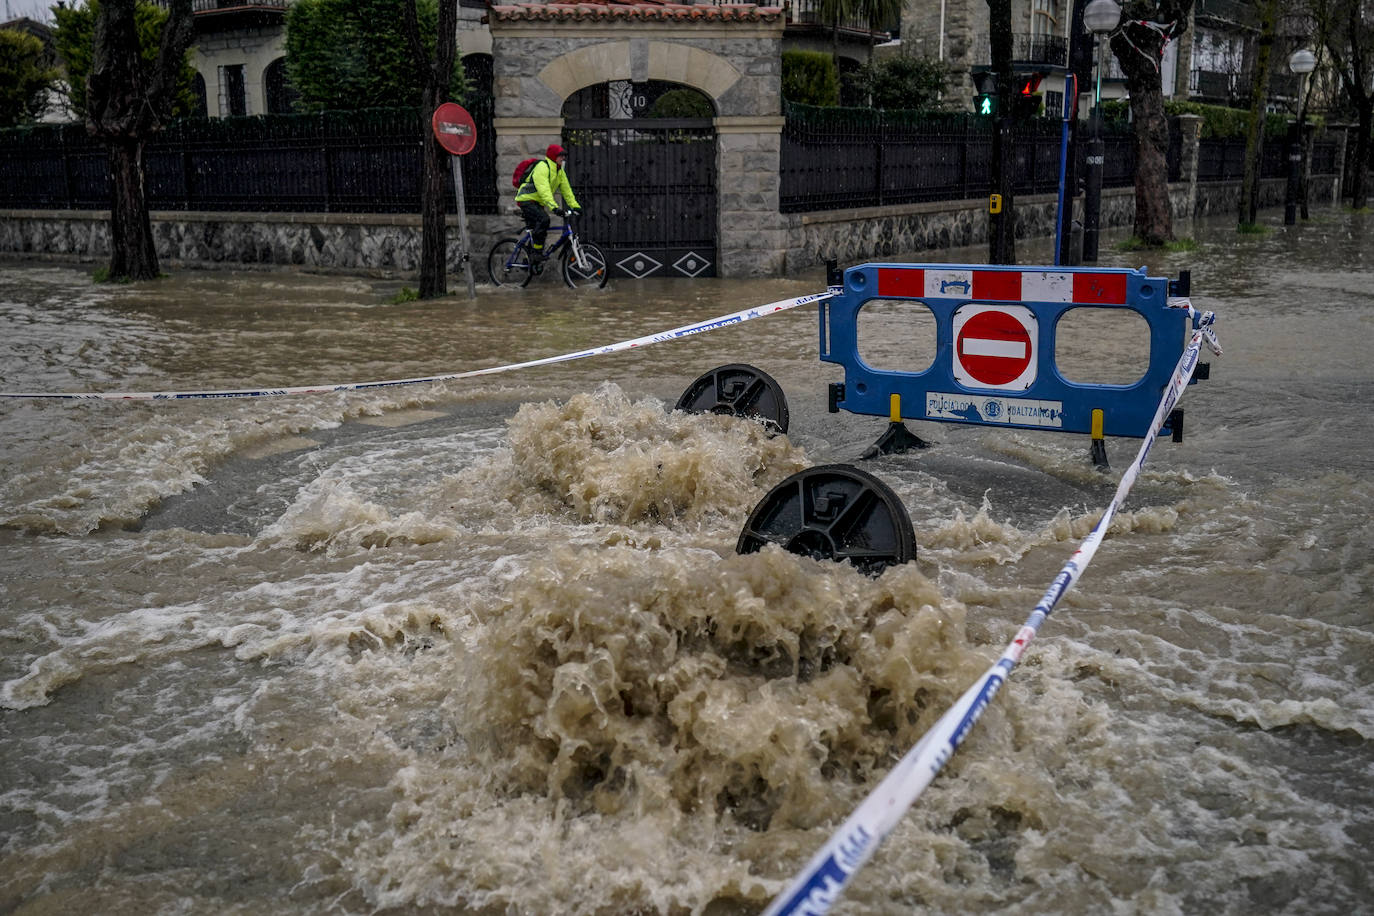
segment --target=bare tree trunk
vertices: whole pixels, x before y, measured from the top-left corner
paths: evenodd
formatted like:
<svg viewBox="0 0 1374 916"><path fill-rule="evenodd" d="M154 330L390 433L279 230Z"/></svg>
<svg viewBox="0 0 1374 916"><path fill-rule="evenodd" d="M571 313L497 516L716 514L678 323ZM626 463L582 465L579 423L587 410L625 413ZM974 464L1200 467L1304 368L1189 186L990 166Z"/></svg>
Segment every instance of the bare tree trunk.
<svg viewBox="0 0 1374 916"><path fill-rule="evenodd" d="M104 0L97 18L92 50L92 64L87 90L87 131L107 144L111 192L111 259L108 278L114 281L155 279L160 272L145 195L143 152L147 138L157 132L169 118L177 80L192 37L191 0L170 0L156 63L144 64L135 25L134 0Z"/></svg>
<svg viewBox="0 0 1374 916"><path fill-rule="evenodd" d="M440 0L435 50L432 58L427 58L421 41L414 0L407 0L404 8L411 51L425 76L421 97L422 171L420 204L422 225L419 295L421 299L439 298L447 294L447 237L445 201L451 173L451 156L433 136L430 119L438 106L449 99L449 84L457 51L456 35L458 0Z"/></svg>
<svg viewBox="0 0 1374 916"><path fill-rule="evenodd" d="M1124 6L1121 26L1112 34L1111 47L1126 77L1134 125L1134 146L1136 157L1134 236L1145 244L1158 247L1174 239L1168 184L1168 126L1164 108L1160 67L1166 44L1185 33L1193 3L1189 0L1162 0L1158 2L1131 0Z"/></svg>
<svg viewBox="0 0 1374 916"><path fill-rule="evenodd" d="M1157 247L1174 240L1171 205L1168 190L1168 171L1167 152L1169 139L1168 124L1164 108L1162 92L1156 78L1153 93L1148 85L1137 85L1138 73L1135 78L1128 74L1128 87L1134 127L1133 139L1136 161L1134 236L1146 245Z"/></svg>
<svg viewBox="0 0 1374 916"><path fill-rule="evenodd" d="M1277 11L1277 0L1256 0L1261 19L1261 30L1258 40L1252 81L1250 113L1251 117L1247 139L1244 175L1238 209L1238 222L1240 226L1253 225L1257 219L1260 166L1264 141L1264 125L1268 96L1270 61L1275 34L1275 23Z"/></svg>
<svg viewBox="0 0 1374 916"><path fill-rule="evenodd" d="M107 141L108 162L111 180L111 258L109 274L111 280L145 280L158 278L160 271L145 194L143 159L144 144L142 140L118 138Z"/></svg>

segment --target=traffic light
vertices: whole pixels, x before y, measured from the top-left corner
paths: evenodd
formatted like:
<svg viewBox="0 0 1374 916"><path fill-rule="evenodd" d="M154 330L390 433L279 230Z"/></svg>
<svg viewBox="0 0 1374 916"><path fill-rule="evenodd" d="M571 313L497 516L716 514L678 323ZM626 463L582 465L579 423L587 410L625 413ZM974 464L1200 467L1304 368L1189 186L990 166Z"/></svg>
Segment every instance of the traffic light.
<svg viewBox="0 0 1374 916"><path fill-rule="evenodd" d="M980 116L995 116L998 112L998 99L995 74L987 71L982 71L971 74L978 94L974 95L974 113Z"/></svg>
<svg viewBox="0 0 1374 916"><path fill-rule="evenodd" d="M1037 92L1044 74L1032 73L1030 74L1018 74L1016 78L1015 91L1012 106L1012 116L1018 119L1028 119L1039 115L1042 103L1042 98Z"/></svg>

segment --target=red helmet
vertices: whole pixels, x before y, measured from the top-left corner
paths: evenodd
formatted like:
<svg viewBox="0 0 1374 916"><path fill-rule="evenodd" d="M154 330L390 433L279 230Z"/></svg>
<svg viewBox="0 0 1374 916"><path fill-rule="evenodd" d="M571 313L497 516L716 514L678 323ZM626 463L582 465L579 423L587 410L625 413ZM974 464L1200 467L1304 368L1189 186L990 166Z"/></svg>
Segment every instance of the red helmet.
<svg viewBox="0 0 1374 916"><path fill-rule="evenodd" d="M566 155L566 150L560 145L556 143L549 145L546 150L547 159L555 160L560 156Z"/></svg>

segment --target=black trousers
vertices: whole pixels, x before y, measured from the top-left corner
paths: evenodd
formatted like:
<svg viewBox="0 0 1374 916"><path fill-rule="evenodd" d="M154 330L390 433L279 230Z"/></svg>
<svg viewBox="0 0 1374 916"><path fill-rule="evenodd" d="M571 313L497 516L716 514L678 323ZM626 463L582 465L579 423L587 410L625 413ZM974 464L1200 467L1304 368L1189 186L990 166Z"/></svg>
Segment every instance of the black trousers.
<svg viewBox="0 0 1374 916"><path fill-rule="evenodd" d="M530 230L535 248L541 252L543 248L550 225L550 215L541 204L533 200L528 200L517 203L524 219L526 227Z"/></svg>

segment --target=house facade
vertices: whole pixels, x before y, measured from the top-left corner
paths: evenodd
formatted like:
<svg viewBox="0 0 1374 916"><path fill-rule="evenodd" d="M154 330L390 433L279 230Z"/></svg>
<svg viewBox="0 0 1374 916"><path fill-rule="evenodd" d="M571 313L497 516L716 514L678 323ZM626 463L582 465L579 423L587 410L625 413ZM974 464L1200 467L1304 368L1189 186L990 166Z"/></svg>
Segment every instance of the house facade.
<svg viewBox="0 0 1374 916"><path fill-rule="evenodd" d="M293 97L286 74L285 23L287 10L292 0L193 0L195 35L192 48L192 65L196 72L196 92L202 101L202 115L217 117L286 113L292 110ZM491 34L483 22L486 6L482 0L460 0L459 46L462 56L491 55Z"/></svg>

